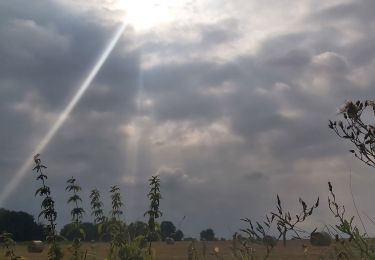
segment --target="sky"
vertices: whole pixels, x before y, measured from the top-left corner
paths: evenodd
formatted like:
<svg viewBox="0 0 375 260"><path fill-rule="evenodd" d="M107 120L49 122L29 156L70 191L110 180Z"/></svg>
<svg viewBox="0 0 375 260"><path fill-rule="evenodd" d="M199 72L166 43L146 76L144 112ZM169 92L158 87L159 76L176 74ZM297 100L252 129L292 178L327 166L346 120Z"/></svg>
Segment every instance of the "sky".
<svg viewBox="0 0 375 260"><path fill-rule="evenodd" d="M351 172L353 190L360 212L375 217L373 203L375 178L374 170L355 160L349 152L350 144L338 138L328 127L328 120L337 119L337 110L347 100L372 99L374 95L375 70L375 2L371 0L305 0L301 1L273 0L252 1L224 0L125 1L117 0L43 0L0 1L0 157L1 191L6 188L43 139L77 92L121 26L126 27L114 48L77 104L40 155L47 168L48 180L56 205L60 227L70 221L70 207L66 203L69 195L65 191L66 180L73 175L82 187L86 221L91 221L88 195L91 189L98 187L109 212L109 187L116 184L121 188L126 222L143 219L149 203L146 197L149 176L160 175L161 184L163 220L171 220L189 236L198 237L201 230L212 227L218 237L228 237L246 225L239 219L247 217L258 221L275 208L277 193L289 210L297 211L299 197L311 204L320 196L321 205L305 225L307 229L334 222L327 205L328 181L332 182L339 197L347 206L348 214L355 214L348 184ZM38 184L31 166L0 207L25 211L38 216L41 198L33 196ZM363 216L366 225L374 235L375 227Z"/></svg>

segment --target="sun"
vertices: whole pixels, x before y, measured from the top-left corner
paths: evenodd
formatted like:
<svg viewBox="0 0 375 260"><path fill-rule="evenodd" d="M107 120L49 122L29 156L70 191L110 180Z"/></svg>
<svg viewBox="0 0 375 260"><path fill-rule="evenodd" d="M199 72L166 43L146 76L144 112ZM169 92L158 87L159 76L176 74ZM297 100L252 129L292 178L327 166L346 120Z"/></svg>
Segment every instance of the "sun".
<svg viewBox="0 0 375 260"><path fill-rule="evenodd" d="M179 12L183 7L186 4L187 0L120 0L116 2L116 9L124 11L126 13L125 20L128 24L132 25L135 29L139 31L143 31L148 30L161 25L166 24L172 23L177 17Z"/></svg>

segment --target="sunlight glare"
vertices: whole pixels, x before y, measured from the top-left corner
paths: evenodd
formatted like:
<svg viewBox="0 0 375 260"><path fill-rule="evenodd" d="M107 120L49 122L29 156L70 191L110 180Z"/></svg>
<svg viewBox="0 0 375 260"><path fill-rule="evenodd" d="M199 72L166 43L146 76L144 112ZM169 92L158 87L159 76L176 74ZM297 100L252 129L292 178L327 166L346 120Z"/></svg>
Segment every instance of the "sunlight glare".
<svg viewBox="0 0 375 260"><path fill-rule="evenodd" d="M186 0L145 0L129 1L119 0L116 4L116 8L125 12L126 12L126 19L128 23L134 26L135 30L142 31L147 30L160 25L170 23L176 19L177 11L186 4Z"/></svg>

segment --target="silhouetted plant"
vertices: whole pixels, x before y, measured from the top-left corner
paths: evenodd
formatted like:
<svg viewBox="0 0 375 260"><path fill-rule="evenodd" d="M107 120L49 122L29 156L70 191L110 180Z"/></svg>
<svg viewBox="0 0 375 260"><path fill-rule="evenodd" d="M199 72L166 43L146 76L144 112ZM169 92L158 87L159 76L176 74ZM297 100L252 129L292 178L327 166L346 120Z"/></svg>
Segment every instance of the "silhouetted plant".
<svg viewBox="0 0 375 260"><path fill-rule="evenodd" d="M14 252L15 241L12 239L12 235L11 233L3 232L4 233L0 234L0 243L3 248L4 248L5 252L4 256L10 259L10 260L14 260L23 259L23 257L19 256L17 256Z"/></svg>
<svg viewBox="0 0 375 260"><path fill-rule="evenodd" d="M81 187L77 184L75 178L71 177L71 178L67 180L67 186L65 190L72 193L67 202L68 204L73 202L74 207L71 211L72 223L75 230L79 231L80 236L73 239L72 250L73 251L72 256L72 260L86 259L87 252L81 252L81 241L85 236L84 230L80 227L84 212L84 209L78 204L83 202L78 192L81 191Z"/></svg>
<svg viewBox="0 0 375 260"><path fill-rule="evenodd" d="M329 120L329 127L340 137L348 140L354 144L355 149L349 151L357 158L369 166L375 167L375 127L373 123L366 123L364 113L371 108L375 116L375 102L367 100L363 102L358 100L355 103L351 101L347 101L338 112L344 118L341 120L333 121Z"/></svg>
<svg viewBox="0 0 375 260"><path fill-rule="evenodd" d="M256 257L255 252L250 243L262 244L266 249L266 254L263 259L268 258L272 250L275 246L278 240L282 237L284 248L286 245L286 241L288 233L291 233L292 238L297 239L306 238L302 235L309 233L299 227L307 218L307 217L312 215L313 211L319 206L319 197L316 201L310 208L300 197L299 202L302 208L300 212L296 214L293 214L288 211L284 211L281 201L277 194L277 211L272 211L269 217L267 214L265 220L261 222L257 221L254 223L248 218L240 219L248 224L248 228L242 229L240 230L247 235L246 239L240 240L242 247L238 247L235 243L232 249L235 257L238 259L253 259ZM279 233L278 239L273 237L268 234L273 224L275 226Z"/></svg>
<svg viewBox="0 0 375 260"><path fill-rule="evenodd" d="M256 243L258 242L254 241L252 235L251 236L250 234L248 238L242 238L244 237L236 232L233 236L231 251L235 259L242 260L252 260L256 258L256 253L254 249L253 248L252 243Z"/></svg>
<svg viewBox="0 0 375 260"><path fill-rule="evenodd" d="M144 213L144 216L148 216L149 217L148 224L147 239L149 243L148 252L150 256L151 254L151 250L152 242L157 235L157 226L156 219L163 215L162 214L162 213L159 209L161 196L160 189L160 181L159 176L152 176L149 180L150 191L149 192L147 196L148 197L150 201L150 205L149 210Z"/></svg>
<svg viewBox="0 0 375 260"><path fill-rule="evenodd" d="M375 259L375 251L369 240L366 238L366 234L361 234L357 226L353 223L354 219L354 215L349 218L346 215L346 210L344 205L341 205L337 202L335 193L333 191L333 186L329 181L328 183L330 194L328 198L328 202L329 208L334 217L338 220L338 224L334 226L337 233L335 236L340 248L336 247L336 258L339 254L342 258L351 259ZM339 231L346 236L347 237L339 237Z"/></svg>
<svg viewBox="0 0 375 260"><path fill-rule="evenodd" d="M329 121L329 127L341 138L349 140L355 147L349 151L356 157L367 165L375 168L375 125L370 120L370 114L375 115L375 102L370 100L361 101L357 100L356 102L348 101L341 107L338 114L342 116L341 120ZM336 234L336 239L342 247L339 249L335 246L336 255L340 254L340 256L350 259L354 256L366 259L375 259L375 254L374 249L367 237L366 233L361 234L354 222L354 216L347 218L345 211L345 206L337 203L332 184L328 182L330 194L328 200L330 210L339 223L335 228L336 231L340 232L349 237L349 239L340 239L338 234ZM354 205L357 211L358 217L364 229L364 226L353 198ZM360 256L356 255L360 251Z"/></svg>
<svg viewBox="0 0 375 260"><path fill-rule="evenodd" d="M284 248L286 245L286 239L287 233L293 233L292 237L298 239L302 238L301 233L308 233L302 229L297 226L305 221L307 217L312 215L313 211L319 206L319 197L316 201L312 206L308 207L306 203L299 197L299 202L302 208L300 212L296 214L291 214L289 211L285 212L284 211L281 204L281 200L277 194L277 212L271 212L271 220L275 219L277 223L277 229L279 232L279 238L283 239Z"/></svg>
<svg viewBox="0 0 375 260"><path fill-rule="evenodd" d="M100 197L100 193L98 189L92 189L90 195L90 199L91 199L90 203L91 207L91 214L94 218L94 223L100 238L104 235L103 234L105 235L105 225L107 221L107 219L104 215L103 206L103 204Z"/></svg>
<svg viewBox="0 0 375 260"><path fill-rule="evenodd" d="M92 189L90 195L91 201L90 203L92 211L91 215L94 217L94 224L98 225L104 223L106 219L104 215L103 206L103 204L100 198L100 194L98 189Z"/></svg>
<svg viewBox="0 0 375 260"><path fill-rule="evenodd" d="M112 209L111 208L110 215L111 216L108 220L105 225L105 231L109 233L110 237L110 242L109 259L125 259L125 256L121 257L124 253L127 241L126 231L125 224L119 219L124 212L120 209L123 205L121 199L120 188L117 186L112 186L110 189Z"/></svg>
<svg viewBox="0 0 375 260"><path fill-rule="evenodd" d="M112 218L112 219L119 220L119 219L123 213L124 212L120 209L123 205L121 198L120 190L118 186L112 186L110 189L112 205L112 209L110 213Z"/></svg>
<svg viewBox="0 0 375 260"><path fill-rule="evenodd" d="M48 225L45 225L46 239L50 245L48 253L48 259L55 260L62 259L63 255L62 251L57 242L56 225L57 214L54 205L55 203L51 195L50 187L46 185L47 175L43 174L43 170L47 168L46 166L42 164L40 157L39 159L40 153L34 156L35 167L32 169L36 171L38 175L36 180L41 180L42 186L35 191L35 196L40 195L38 196L44 197L41 205L42 209L38 217L39 219L42 215L44 219L48 221Z"/></svg>

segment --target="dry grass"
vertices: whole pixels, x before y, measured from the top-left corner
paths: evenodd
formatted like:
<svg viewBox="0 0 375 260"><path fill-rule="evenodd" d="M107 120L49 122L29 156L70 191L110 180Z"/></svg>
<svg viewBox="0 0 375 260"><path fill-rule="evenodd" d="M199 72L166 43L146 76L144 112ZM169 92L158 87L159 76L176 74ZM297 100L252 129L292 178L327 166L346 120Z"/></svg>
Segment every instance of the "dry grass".
<svg viewBox="0 0 375 260"><path fill-rule="evenodd" d="M308 259L318 259L319 255L324 251L329 249L326 247L314 247L310 245L309 241L287 241L287 248L283 248L281 240L270 255L269 259L287 260ZM177 242L173 245L169 245L163 242L157 242L153 243L153 248L156 253L156 260L186 260L188 249L190 242L185 241L183 242ZM216 260L216 256L209 254L214 252L214 248L218 246L220 259L226 259L230 260L234 258L231 251L232 241L216 241L212 242L206 242L207 252L207 260ZM109 244L105 243L84 243L83 248L88 250L89 255L88 260L93 259L105 259ZM15 251L17 255L20 255L24 257L28 260L40 260L47 259L46 255L47 249L42 253L27 253L27 244L18 244ZM64 244L63 247L65 255L64 259L69 259L70 254L69 251L69 244ZM258 255L263 255L264 247L258 245L254 245L254 249L259 253ZM195 242L197 252L201 253L203 245L202 242ZM305 255L303 245L307 245L307 254ZM0 250L1 255L0 259L3 259L3 251ZM96 257L91 257L90 254L92 254Z"/></svg>

